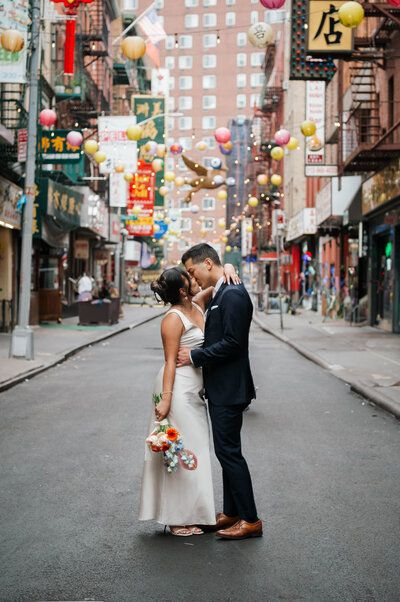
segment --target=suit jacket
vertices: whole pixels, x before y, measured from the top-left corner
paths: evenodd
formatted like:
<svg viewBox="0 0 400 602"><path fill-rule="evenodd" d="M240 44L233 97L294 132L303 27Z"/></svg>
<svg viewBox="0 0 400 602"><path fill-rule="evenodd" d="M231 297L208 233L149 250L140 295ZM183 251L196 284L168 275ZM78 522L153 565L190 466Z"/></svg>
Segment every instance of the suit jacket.
<svg viewBox="0 0 400 602"><path fill-rule="evenodd" d="M249 403L255 396L255 390L249 362L248 347L249 331L252 318L253 306L247 291L243 285L229 285L223 284L209 304L206 318L204 343L202 348L192 349L191 356L194 366L203 368L204 385L207 399L215 405L232 405Z"/></svg>

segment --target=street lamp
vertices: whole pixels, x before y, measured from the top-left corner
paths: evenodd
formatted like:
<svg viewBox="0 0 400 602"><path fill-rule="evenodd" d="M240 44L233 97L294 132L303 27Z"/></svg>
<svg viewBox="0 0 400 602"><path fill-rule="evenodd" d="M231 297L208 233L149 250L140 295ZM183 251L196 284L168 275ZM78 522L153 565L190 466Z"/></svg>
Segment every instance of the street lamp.
<svg viewBox="0 0 400 602"><path fill-rule="evenodd" d="M122 238L122 251L120 254L120 279L119 286L121 302L123 302L125 295L125 252L126 238L129 233L126 228L122 228L120 231Z"/></svg>

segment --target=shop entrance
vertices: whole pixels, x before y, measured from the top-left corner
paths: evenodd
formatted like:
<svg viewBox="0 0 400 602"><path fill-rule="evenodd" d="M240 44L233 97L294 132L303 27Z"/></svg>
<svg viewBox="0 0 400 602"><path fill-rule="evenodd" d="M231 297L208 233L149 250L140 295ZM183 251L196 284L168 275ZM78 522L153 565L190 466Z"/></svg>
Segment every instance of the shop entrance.
<svg viewBox="0 0 400 602"><path fill-rule="evenodd" d="M391 230L386 233L374 237L375 257L375 272L373 275L373 280L375 296L374 311L373 319L375 324L381 328L388 331L392 331L395 295L395 284L394 273L395 269L394 262L394 232Z"/></svg>

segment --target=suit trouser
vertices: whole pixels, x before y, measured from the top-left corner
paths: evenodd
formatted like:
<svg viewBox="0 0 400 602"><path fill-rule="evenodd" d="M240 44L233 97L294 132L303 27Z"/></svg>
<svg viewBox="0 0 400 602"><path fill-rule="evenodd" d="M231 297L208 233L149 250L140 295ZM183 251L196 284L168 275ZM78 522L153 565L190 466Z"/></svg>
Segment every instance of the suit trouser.
<svg viewBox="0 0 400 602"><path fill-rule="evenodd" d="M246 461L242 455L240 433L243 421L243 412L248 404L225 406L214 405L209 399L209 409L212 426L215 452L223 471L223 513L229 516L237 516L249 522L255 522L257 518L257 512L255 504L250 473Z"/></svg>

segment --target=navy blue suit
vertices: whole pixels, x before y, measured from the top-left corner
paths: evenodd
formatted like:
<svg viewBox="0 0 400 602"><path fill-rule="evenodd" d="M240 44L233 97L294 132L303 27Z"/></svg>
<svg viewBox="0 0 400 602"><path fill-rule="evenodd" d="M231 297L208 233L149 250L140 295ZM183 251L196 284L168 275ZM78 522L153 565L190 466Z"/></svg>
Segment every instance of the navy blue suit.
<svg viewBox="0 0 400 602"><path fill-rule="evenodd" d="M191 356L194 366L203 368L205 393L208 400L213 433L215 451L223 470L224 500L224 513L230 516L237 516L249 522L257 521L257 515L250 474L245 460L242 455L240 435L244 410L255 396L255 390L249 362L248 349L249 330L252 318L253 308L249 295L243 285L229 285L223 284L208 306L205 328L205 337L203 347L191 350Z"/></svg>

